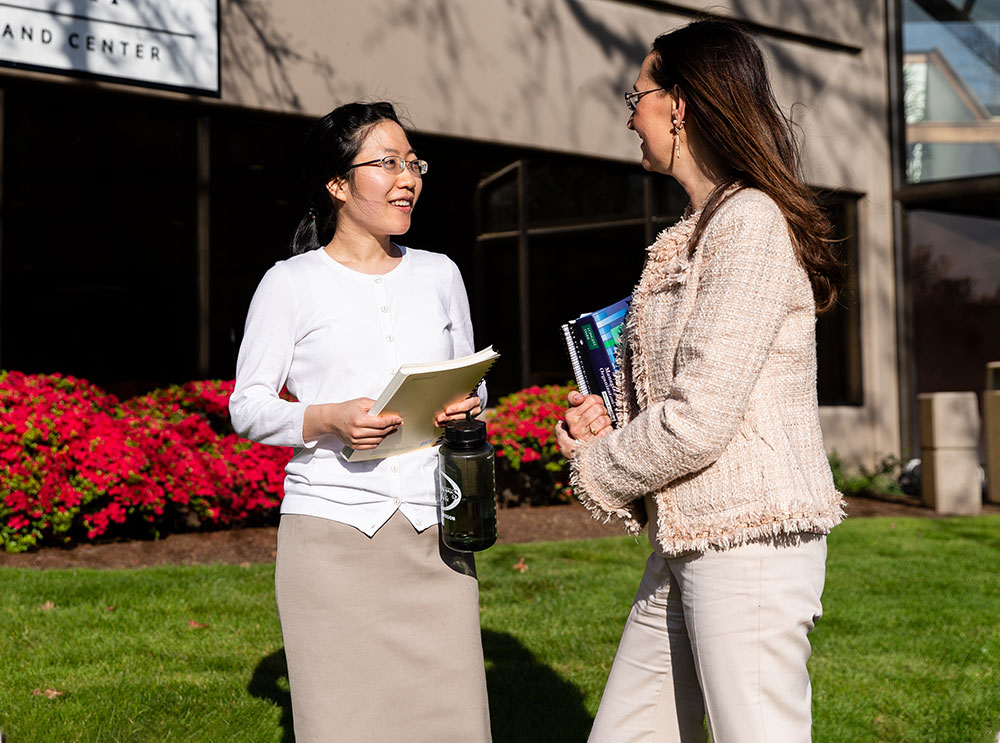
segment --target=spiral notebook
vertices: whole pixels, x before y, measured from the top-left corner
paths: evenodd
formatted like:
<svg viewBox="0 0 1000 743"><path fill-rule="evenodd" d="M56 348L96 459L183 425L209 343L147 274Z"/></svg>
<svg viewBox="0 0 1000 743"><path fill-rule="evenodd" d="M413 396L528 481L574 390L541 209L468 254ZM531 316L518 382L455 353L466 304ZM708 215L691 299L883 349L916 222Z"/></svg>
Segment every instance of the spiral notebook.
<svg viewBox="0 0 1000 743"><path fill-rule="evenodd" d="M465 357L436 362L408 364L402 365L378 397L369 412L373 415L395 413L404 420L395 432L387 437L374 449L355 450L347 445L340 453L347 461L354 462L378 459L401 454L434 445L443 434L443 430L435 426L434 416L446 407L473 394L489 370L499 357L499 353L491 346Z"/></svg>
<svg viewBox="0 0 1000 743"><path fill-rule="evenodd" d="M579 390L584 394L599 394L603 399L609 416L616 427L614 378L616 370L616 348L624 331L625 320L631 303L631 295L609 306L568 321L561 326L567 351Z"/></svg>

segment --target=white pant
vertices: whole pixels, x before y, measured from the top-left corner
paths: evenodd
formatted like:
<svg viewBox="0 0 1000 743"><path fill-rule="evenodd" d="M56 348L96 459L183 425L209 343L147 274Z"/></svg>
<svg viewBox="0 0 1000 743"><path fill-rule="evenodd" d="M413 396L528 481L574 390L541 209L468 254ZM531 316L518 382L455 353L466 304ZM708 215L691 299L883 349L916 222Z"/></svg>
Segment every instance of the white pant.
<svg viewBox="0 0 1000 743"><path fill-rule="evenodd" d="M705 743L705 718L713 743L808 743L811 739L811 689L806 664L811 652L808 635L822 611L820 601L825 579L826 536L809 534L794 543L766 540L731 549L692 553L674 559L651 554L618 648L588 743Z"/></svg>

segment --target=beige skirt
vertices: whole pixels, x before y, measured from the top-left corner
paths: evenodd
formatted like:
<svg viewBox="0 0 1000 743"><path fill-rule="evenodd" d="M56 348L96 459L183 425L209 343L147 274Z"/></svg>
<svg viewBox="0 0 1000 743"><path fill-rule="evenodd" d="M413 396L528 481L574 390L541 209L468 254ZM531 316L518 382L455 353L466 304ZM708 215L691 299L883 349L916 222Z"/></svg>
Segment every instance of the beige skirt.
<svg viewBox="0 0 1000 743"><path fill-rule="evenodd" d="M418 533L399 511L371 538L351 526L319 517L282 515L278 533L276 595L288 668L296 743L413 743L453 741L487 743L491 740L484 664L479 621L478 586L472 556L453 552L441 545L437 527Z"/></svg>

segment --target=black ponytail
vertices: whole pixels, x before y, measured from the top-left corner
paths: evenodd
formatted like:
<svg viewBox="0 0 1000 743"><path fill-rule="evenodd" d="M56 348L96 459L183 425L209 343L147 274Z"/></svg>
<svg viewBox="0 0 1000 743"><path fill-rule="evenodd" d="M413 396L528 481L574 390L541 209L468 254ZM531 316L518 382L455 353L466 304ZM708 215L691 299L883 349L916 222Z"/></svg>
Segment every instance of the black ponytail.
<svg viewBox="0 0 1000 743"><path fill-rule="evenodd" d="M350 175L349 169L362 147L369 131L382 121L400 122L392 104L387 102L364 103L356 102L340 106L316 121L306 134L302 152L301 171L306 191L307 211L298 224L290 244L291 255L297 255L329 244L335 233L338 207L326 186L334 178Z"/></svg>

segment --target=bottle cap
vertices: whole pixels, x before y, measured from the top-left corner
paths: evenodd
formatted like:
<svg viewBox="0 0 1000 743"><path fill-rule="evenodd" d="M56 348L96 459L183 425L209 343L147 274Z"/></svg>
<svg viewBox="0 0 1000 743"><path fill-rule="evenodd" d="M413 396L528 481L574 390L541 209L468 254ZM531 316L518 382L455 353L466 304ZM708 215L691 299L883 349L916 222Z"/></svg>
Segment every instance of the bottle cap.
<svg viewBox="0 0 1000 743"><path fill-rule="evenodd" d="M487 429L485 422L471 418L471 414L467 414L466 420L447 423L445 429L445 444L455 449L469 449L479 447L486 443Z"/></svg>

